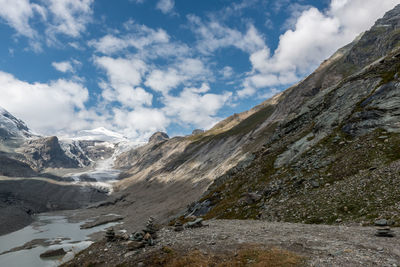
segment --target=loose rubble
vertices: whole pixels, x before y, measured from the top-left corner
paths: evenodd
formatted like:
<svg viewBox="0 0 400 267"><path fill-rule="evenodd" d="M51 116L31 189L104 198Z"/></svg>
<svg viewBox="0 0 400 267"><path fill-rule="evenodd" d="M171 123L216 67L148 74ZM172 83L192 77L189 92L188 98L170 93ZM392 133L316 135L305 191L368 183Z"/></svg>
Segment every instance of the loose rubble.
<svg viewBox="0 0 400 267"><path fill-rule="evenodd" d="M399 238L396 234L393 238L384 238L378 237L373 234L375 227L316 225L258 221L254 220L210 220L205 222L209 227L193 228L186 228L181 231L175 231L175 226L164 227L157 231L157 241L154 246L148 246L144 241L143 231L140 236L143 241L99 242L94 244L75 258L73 262L67 263L66 266L88 266L89 262L93 266L139 266L140 261L146 267L146 258L157 257L162 253L169 255L176 253L185 255L190 252L197 251L206 257L213 255L227 255L236 251L242 247L249 247L251 243L265 249L278 248L294 253L306 259L306 266L342 266L346 267L383 266L400 266ZM397 227L393 232L398 233Z"/></svg>

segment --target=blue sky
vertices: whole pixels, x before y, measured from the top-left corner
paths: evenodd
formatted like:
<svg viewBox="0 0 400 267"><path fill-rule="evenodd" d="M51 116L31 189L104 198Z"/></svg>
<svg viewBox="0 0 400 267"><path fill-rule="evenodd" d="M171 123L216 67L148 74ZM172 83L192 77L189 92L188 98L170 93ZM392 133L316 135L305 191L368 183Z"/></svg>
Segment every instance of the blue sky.
<svg viewBox="0 0 400 267"><path fill-rule="evenodd" d="M132 139L145 141L154 131L165 131L172 135L188 134L195 128L208 129L218 121L236 112L247 110L305 77L336 50L354 39L357 35L371 27L376 19L395 6L400 0L300 0L296 1L248 0L243 1L215 0L114 0L0 0L0 105L23 120L37 132L49 135L73 135L81 130L102 127L121 133Z"/></svg>

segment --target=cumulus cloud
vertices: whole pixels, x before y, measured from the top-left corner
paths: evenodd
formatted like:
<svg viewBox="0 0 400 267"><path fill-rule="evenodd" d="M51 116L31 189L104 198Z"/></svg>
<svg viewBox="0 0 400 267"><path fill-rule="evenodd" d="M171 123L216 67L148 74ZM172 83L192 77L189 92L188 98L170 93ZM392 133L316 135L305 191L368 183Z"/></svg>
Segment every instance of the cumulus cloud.
<svg viewBox="0 0 400 267"><path fill-rule="evenodd" d="M14 28L19 35L27 37L29 40L30 48L37 52L43 51L42 44L45 39L48 45L58 44L57 35L60 34L73 38L77 38L86 30L86 26L91 20L93 11L92 8L93 0L43 0L38 3L33 3L29 0L16 0L10 1L4 0L0 0L1 9L0 10L0 16L10 27ZM43 34L37 25L42 25L45 30ZM35 28L31 22L35 18L41 18L35 21Z"/></svg>
<svg viewBox="0 0 400 267"><path fill-rule="evenodd" d="M72 72L72 73L75 72L75 68L76 66L80 66L81 64L82 63L77 60L73 59L69 61L53 62L52 61L52 66L57 70L63 73Z"/></svg>
<svg viewBox="0 0 400 267"><path fill-rule="evenodd" d="M377 19L382 16L388 10L398 4L398 0L379 1L371 0L332 0L329 9L323 12L313 7L306 8L300 14L296 14L297 19L291 28L281 35L277 49L272 54L268 46L251 53L250 58L252 66L252 73L243 81L242 90L238 91L238 97L245 97L253 95L258 89L273 86L285 85L293 83L312 71L319 64L328 57L340 47L352 41L358 34L370 28Z"/></svg>
<svg viewBox="0 0 400 267"><path fill-rule="evenodd" d="M220 94L207 93L210 89L209 84L202 84L201 88L184 88L178 96L173 96L167 95L164 100L165 107L163 109L167 115L171 117L176 123L183 125L190 125L199 128L207 129L211 127L222 118L216 116L217 112L225 105L232 95L231 91Z"/></svg>
<svg viewBox="0 0 400 267"><path fill-rule="evenodd" d="M148 76L146 80L145 85L149 87L155 91L160 92L166 94L172 89L177 87L182 84L186 82L194 82L204 80L211 77L211 73L209 70L200 59L186 58L188 59L183 59L169 66L165 69L153 69Z"/></svg>
<svg viewBox="0 0 400 267"><path fill-rule="evenodd" d="M148 139L154 132L159 131L165 131L170 122L168 117L166 116L164 112L159 109L155 108L143 108L143 107L132 110L113 108L114 115L113 118L113 123L124 135L134 139L142 140L143 141Z"/></svg>
<svg viewBox="0 0 400 267"><path fill-rule="evenodd" d="M29 21L36 13L40 15L44 18L46 17L46 11L44 8L37 4L32 3L28 0L15 0L11 1L5 0L0 0L0 7L1 5L0 13L0 17L7 22L7 24L16 30L20 34L29 38L34 38L38 33L30 26Z"/></svg>
<svg viewBox="0 0 400 267"><path fill-rule="evenodd" d="M102 57L95 57L94 61L96 65L105 71L109 81L100 83L100 86L103 90L103 97L108 101L117 101L128 107L135 107L143 105L151 105L153 95L138 86L142 83L142 77L147 69L147 65L142 60L133 58L134 59L114 58L104 56Z"/></svg>
<svg viewBox="0 0 400 267"><path fill-rule="evenodd" d="M235 47L243 51L250 53L256 51L265 47L264 37L257 30L252 24L248 24L247 31L243 33L237 29L233 29L223 25L215 19L208 22L204 22L198 17L194 15L189 15L188 19L191 25L192 32L195 32L198 39L197 47L200 52L205 54L209 54L220 48L231 47Z"/></svg>
<svg viewBox="0 0 400 267"><path fill-rule="evenodd" d="M0 72L0 93L2 96L0 99L0 105L16 116L29 123L29 126L36 130L46 133L53 133L65 130L71 130L78 129L87 125L87 122L79 116L80 111L85 110L85 103L88 99L88 90L82 84L64 79L55 80L48 83L27 83L16 78L12 75L4 72Z"/></svg>
<svg viewBox="0 0 400 267"><path fill-rule="evenodd" d="M48 26L48 31L50 35L61 34L72 37L79 37L81 33L85 31L86 25L90 22L92 13L92 8L93 0L46 0L45 2L48 6L48 8L52 15L52 24Z"/></svg>
<svg viewBox="0 0 400 267"><path fill-rule="evenodd" d="M156 6L156 8L160 10L162 13L166 14L172 12L175 4L174 0L159 0Z"/></svg>
<svg viewBox="0 0 400 267"><path fill-rule="evenodd" d="M89 43L90 46L94 47L96 51L109 55L126 49L132 47L138 50L142 50L147 47L151 45L156 44L168 43L170 37L164 30L160 29L155 30L148 27L144 25L137 25L131 21L125 24L125 26L130 33L122 36L117 36L110 34L104 36L98 40L91 40Z"/></svg>

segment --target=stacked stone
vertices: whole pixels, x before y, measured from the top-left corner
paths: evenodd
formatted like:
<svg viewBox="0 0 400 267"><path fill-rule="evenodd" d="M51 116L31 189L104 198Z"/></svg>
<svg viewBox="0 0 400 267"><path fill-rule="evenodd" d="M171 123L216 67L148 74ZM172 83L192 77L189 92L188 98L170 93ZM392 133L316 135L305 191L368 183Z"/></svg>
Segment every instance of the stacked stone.
<svg viewBox="0 0 400 267"><path fill-rule="evenodd" d="M184 230L183 224L179 221L176 221L174 225L174 231L179 232Z"/></svg>
<svg viewBox="0 0 400 267"><path fill-rule="evenodd" d="M111 228L107 230L105 234L105 235L107 242L111 242L115 240L115 233L113 228Z"/></svg>
<svg viewBox="0 0 400 267"><path fill-rule="evenodd" d="M375 226L377 226L377 231L375 235L381 237L394 237L394 233L393 232L390 228L387 220L383 219L381 219L376 221L375 222Z"/></svg>
<svg viewBox="0 0 400 267"><path fill-rule="evenodd" d="M140 241L138 242L142 241L144 236L143 233L139 232L136 232L132 234L130 238L130 240L135 241Z"/></svg>
<svg viewBox="0 0 400 267"><path fill-rule="evenodd" d="M156 237L156 232L157 230L154 224L154 218L152 217L150 217L147 222L146 225L145 229L142 231L146 234L149 233L154 240Z"/></svg>

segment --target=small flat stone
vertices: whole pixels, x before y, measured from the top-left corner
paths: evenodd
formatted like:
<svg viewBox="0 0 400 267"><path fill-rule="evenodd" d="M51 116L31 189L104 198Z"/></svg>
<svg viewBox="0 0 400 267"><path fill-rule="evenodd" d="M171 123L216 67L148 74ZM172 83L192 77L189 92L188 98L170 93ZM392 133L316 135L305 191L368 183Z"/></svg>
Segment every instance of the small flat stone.
<svg viewBox="0 0 400 267"><path fill-rule="evenodd" d="M388 225L388 221L385 219L378 219L380 220L377 220L373 223L375 223L375 226L386 226Z"/></svg>
<svg viewBox="0 0 400 267"><path fill-rule="evenodd" d="M132 251L128 252L124 254L124 258L126 258L134 255L138 252L136 251Z"/></svg>

